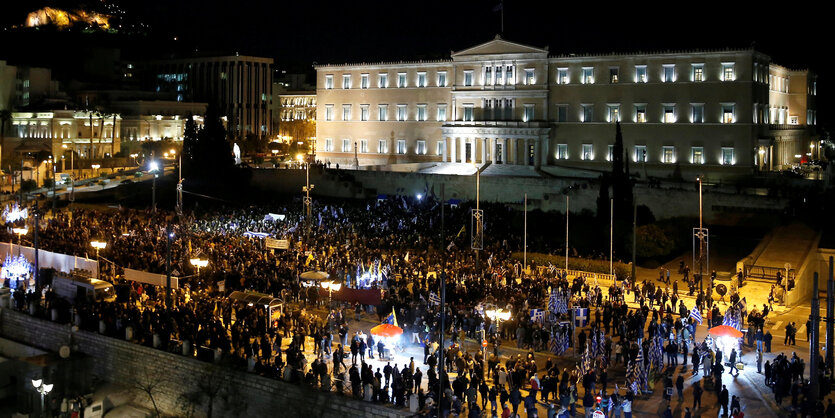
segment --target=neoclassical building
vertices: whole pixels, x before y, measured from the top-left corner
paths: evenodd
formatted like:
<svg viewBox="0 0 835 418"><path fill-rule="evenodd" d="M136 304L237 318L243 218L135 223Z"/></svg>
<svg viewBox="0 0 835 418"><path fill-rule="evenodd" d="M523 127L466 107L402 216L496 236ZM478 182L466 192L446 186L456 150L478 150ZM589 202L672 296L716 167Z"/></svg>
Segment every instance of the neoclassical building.
<svg viewBox="0 0 835 418"><path fill-rule="evenodd" d="M622 124L626 150L634 171L652 176L669 176L677 169L695 173L744 174L759 170L777 170L798 162L814 143L816 76L805 70L792 70L773 64L770 57L753 49L629 54L549 56L548 49L518 44L499 38L452 54L451 59L434 61L317 65L317 159L352 165L356 158L361 165L432 162L515 164L548 171L550 166L607 171L615 135L614 121Z"/></svg>

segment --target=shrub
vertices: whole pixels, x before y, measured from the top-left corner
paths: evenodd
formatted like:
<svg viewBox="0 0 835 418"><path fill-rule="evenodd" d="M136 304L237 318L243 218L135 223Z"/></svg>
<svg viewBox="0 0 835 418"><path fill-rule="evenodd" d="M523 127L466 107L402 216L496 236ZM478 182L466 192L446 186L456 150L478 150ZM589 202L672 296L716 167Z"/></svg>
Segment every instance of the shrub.
<svg viewBox="0 0 835 418"><path fill-rule="evenodd" d="M569 261L568 265L570 270L578 270L582 271L609 274L609 260L589 259L585 258L569 257ZM565 264L565 259L564 255L554 255L531 252L527 252L527 259L529 264L535 264L539 266L547 266L549 262L559 268L563 268ZM620 262L614 262L614 272L620 278L624 278L631 273L631 265ZM515 252L511 254L511 259L522 261L524 257L523 252Z"/></svg>

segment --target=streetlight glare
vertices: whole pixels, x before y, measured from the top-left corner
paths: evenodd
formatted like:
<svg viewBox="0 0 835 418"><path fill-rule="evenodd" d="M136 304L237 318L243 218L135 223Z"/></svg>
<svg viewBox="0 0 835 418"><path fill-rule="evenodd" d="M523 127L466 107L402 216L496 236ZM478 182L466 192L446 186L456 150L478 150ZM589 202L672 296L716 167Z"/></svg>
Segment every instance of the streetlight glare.
<svg viewBox="0 0 835 418"><path fill-rule="evenodd" d="M159 169L159 164L155 161L151 161L149 164L149 171L158 171Z"/></svg>

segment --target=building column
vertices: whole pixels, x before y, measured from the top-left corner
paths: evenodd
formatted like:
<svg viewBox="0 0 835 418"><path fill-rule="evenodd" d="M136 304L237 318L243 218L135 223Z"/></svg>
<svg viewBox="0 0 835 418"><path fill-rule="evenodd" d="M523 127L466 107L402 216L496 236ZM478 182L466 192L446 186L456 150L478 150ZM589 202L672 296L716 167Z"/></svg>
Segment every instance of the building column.
<svg viewBox="0 0 835 418"><path fill-rule="evenodd" d="M497 140L496 138L492 138L488 140L488 141L490 148L490 154L491 162L492 164L496 164L496 146Z"/></svg>
<svg viewBox="0 0 835 418"><path fill-rule="evenodd" d="M488 149L489 139L487 138L481 138L480 142L482 147L481 154L481 162L482 164L486 164L488 156Z"/></svg>
<svg viewBox="0 0 835 418"><path fill-rule="evenodd" d="M523 144L523 150L522 154L523 160L523 165L528 167L529 163L529 146L530 140L526 138L521 140Z"/></svg>
<svg viewBox="0 0 835 418"><path fill-rule="evenodd" d="M449 155L449 162L453 162L452 163L456 162L456 138L454 137L450 137L449 140L449 146L447 150L447 152Z"/></svg>
<svg viewBox="0 0 835 418"><path fill-rule="evenodd" d="M545 135L539 137L540 155L540 166L548 166L549 164L548 160L550 151L549 136Z"/></svg>
<svg viewBox="0 0 835 418"><path fill-rule="evenodd" d="M501 139L502 143L502 160L503 164L508 164L508 149L507 149L509 142L507 138L503 138Z"/></svg>
<svg viewBox="0 0 835 418"><path fill-rule="evenodd" d="M534 165L537 170L541 167L541 151L540 138L533 140L534 148Z"/></svg>
<svg viewBox="0 0 835 418"><path fill-rule="evenodd" d="M466 138L461 138L460 145L460 162L462 163L466 163L466 144L468 139Z"/></svg>
<svg viewBox="0 0 835 418"><path fill-rule="evenodd" d="M447 139L446 137L442 137L441 142L443 144L442 161L443 162L447 162Z"/></svg>

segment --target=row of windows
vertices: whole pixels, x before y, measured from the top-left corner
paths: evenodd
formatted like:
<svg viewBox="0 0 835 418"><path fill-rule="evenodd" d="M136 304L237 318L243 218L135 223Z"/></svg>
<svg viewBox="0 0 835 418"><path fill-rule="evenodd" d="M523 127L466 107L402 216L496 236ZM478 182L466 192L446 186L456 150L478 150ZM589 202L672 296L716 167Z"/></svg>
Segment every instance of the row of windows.
<svg viewBox="0 0 835 418"><path fill-rule="evenodd" d="M373 152L369 147L369 140L365 139L361 139L357 141L353 141L350 139L343 139L341 145L341 152L345 153L354 152L354 147L356 147L356 151L363 154L372 153L385 154L389 153L388 146L388 140L382 139L378 140L376 149ZM406 140L396 140L395 145L394 153L402 155L407 154ZM426 155L428 151L427 145L425 140L417 140L415 148L415 153L419 155ZM334 152L334 140L331 138L326 138L324 152ZM436 155L443 155L444 151L444 146L443 141L439 141L436 146Z"/></svg>
<svg viewBox="0 0 835 418"><path fill-rule="evenodd" d="M679 81L679 75L678 67L674 64L663 64L658 75L658 81L666 83ZM687 81L696 82L708 81L704 63L692 63L690 67ZM647 65L635 65L632 81L636 83L646 83L657 80L650 78L650 73ZM732 81L736 80L735 65L732 61L728 63L722 63L720 71L717 75L717 79L723 81ZM595 84L595 67L581 67L579 83L584 84ZM562 68L557 68L556 77L556 84L570 84L572 81L572 75L569 68L566 67ZM610 84L616 84L625 80L621 77L620 67L610 67L608 73L608 80Z"/></svg>
<svg viewBox="0 0 835 418"><path fill-rule="evenodd" d="M667 164L673 164L678 163L677 146L661 146L660 152L656 161ZM700 146L690 147L688 163L693 164L703 164L708 163L705 152L704 147ZM719 155L717 155L717 162L722 165L732 165L736 164L734 149L733 147L721 147ZM646 145L634 145L631 155L633 162L654 162L649 158ZM581 160L591 161L595 160L594 145L587 143L581 145L580 156ZM555 158L559 160L567 160L573 157L569 150L568 144L557 144L555 154ZM608 145L606 159L606 161L611 161L612 159L614 145Z"/></svg>
<svg viewBox="0 0 835 418"><path fill-rule="evenodd" d="M425 71L417 72L417 76L413 83L413 87L428 87L428 77ZM407 78L407 73L399 71L396 75L396 88L402 88L411 87ZM440 71L436 73L435 82L435 87L447 87L447 71ZM379 73L377 76L377 88L389 88L389 73ZM353 89L352 74L342 74L342 89ZM360 81L359 88L364 89L370 88L370 74L360 74ZM325 76L325 89L334 89L334 76L330 74Z"/></svg>
<svg viewBox="0 0 835 418"><path fill-rule="evenodd" d="M663 123L678 123L679 116L676 104L662 104L660 119L650 118L647 111L647 104L633 104L634 111L631 121L635 123L645 123L657 121ZM581 104L578 116L579 122L621 122L621 104L606 104L605 119L595 119L595 104ZM703 103L690 104L689 123L699 123L714 122L705 118L705 108ZM722 103L718 123L736 123L735 103ZM569 105L557 105L556 122L569 122Z"/></svg>
<svg viewBox="0 0 835 418"><path fill-rule="evenodd" d="M396 121L408 121L408 105L404 104L399 104L394 106L396 110L395 117ZM415 120L420 121L427 121L429 116L428 110L426 104L417 104L416 109ZM389 104L381 104L377 106L377 121L389 121ZM435 117L435 121L447 121L447 104L438 104ZM360 121L370 121L370 105L363 104L359 105L360 111ZM341 121L348 121L352 120L352 104L343 104ZM325 121L334 121L334 105L330 104L325 104Z"/></svg>

